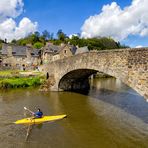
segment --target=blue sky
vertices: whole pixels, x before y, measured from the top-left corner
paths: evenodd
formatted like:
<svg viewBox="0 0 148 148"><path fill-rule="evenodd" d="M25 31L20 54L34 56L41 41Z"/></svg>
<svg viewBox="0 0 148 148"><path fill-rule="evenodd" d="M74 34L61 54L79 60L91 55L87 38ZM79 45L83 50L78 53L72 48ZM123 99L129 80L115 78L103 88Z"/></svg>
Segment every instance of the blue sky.
<svg viewBox="0 0 148 148"><path fill-rule="evenodd" d="M25 12L19 17L22 18L23 16L27 16L29 18L33 21L37 21L39 25L39 31L42 31L46 29L52 32L57 32L58 29L62 29L64 32L68 34L79 33L81 32L81 28L85 20L90 16L98 13L101 12L102 7L104 4L108 4L112 2L111 0L30 0L24 0L24 6ZM130 4L130 0L119 0L115 1L121 6L124 7L129 4Z"/></svg>
<svg viewBox="0 0 148 148"><path fill-rule="evenodd" d="M0 10L0 14L2 13L6 13L5 22L7 18L12 19L7 23L11 29L11 34L12 32L15 34L15 38L17 39L26 35L30 32L37 30L40 32L44 31L45 29L56 34L58 29L62 29L67 35L78 33L81 33L83 37L87 37L108 36L112 37L116 40L119 40L123 44L128 45L132 47L141 46L148 46L148 41L147 43L148 37L148 20L143 20L146 18L144 14L147 14L146 10L141 11L140 3L143 7L147 4L146 0L142 2L139 0L114 0L116 1L108 0L15 0L20 3L15 5L20 5L22 9L21 9L18 15L12 16L5 10ZM8 33L4 35L6 38L10 38L10 41L13 37ZM0 0L3 1L8 1L13 2L14 0ZM12 7L17 13L17 9ZM133 13L135 9L136 9L136 13ZM2 23L1 18L0 19L0 23ZM0 31L0 38L2 33ZM136 14L138 17L136 20ZM143 15L141 18L141 14ZM16 25L14 26L14 22ZM10 23L12 27L10 27ZM143 22L145 23L138 23ZM37 24L34 23L37 22ZM23 31L19 30L25 30Z"/></svg>

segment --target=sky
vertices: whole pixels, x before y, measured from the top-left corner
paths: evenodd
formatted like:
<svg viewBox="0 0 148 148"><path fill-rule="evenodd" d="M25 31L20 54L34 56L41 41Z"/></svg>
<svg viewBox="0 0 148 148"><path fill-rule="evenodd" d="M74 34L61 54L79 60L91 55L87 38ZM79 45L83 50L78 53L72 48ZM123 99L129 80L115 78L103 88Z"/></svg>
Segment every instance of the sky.
<svg viewBox="0 0 148 148"><path fill-rule="evenodd" d="M47 30L52 33L56 34L59 29L62 29L68 36L74 34L80 33L82 38L103 37L112 37L113 39L131 47L148 47L148 10L147 8L148 4L148 0L93 0L0 0L0 38L5 39L6 37L9 42L13 39L18 39L23 38L29 34L37 31L41 32Z"/></svg>

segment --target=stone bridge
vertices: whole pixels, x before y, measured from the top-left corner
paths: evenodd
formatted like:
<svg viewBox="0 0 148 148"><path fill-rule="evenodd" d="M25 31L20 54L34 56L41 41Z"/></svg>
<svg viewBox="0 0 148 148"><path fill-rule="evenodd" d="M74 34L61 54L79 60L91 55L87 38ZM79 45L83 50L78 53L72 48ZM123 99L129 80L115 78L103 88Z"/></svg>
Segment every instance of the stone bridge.
<svg viewBox="0 0 148 148"><path fill-rule="evenodd" d="M124 83L131 87L135 90L140 94L148 98L148 48L138 48L132 49L128 48L130 49L107 50L102 51L98 52L93 52L85 53L70 57L47 64L40 67L43 72L49 76L51 84L50 86L50 90L56 91L61 90L67 90L78 89L78 88L82 89L88 86L88 77L98 71L112 76L119 79Z"/></svg>

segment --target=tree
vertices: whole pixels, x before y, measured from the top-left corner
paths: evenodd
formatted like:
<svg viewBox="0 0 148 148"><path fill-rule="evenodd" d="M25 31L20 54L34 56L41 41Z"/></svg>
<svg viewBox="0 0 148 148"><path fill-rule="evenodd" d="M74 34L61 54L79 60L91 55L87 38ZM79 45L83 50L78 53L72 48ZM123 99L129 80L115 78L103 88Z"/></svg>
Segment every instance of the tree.
<svg viewBox="0 0 148 148"><path fill-rule="evenodd" d="M44 36L40 36L39 41L45 45L46 44L46 40Z"/></svg>
<svg viewBox="0 0 148 148"><path fill-rule="evenodd" d="M37 30L34 34L35 34L35 37L36 35L39 39L40 35L40 34Z"/></svg>
<svg viewBox="0 0 148 148"><path fill-rule="evenodd" d="M32 44L33 46L37 41L38 43L39 39L38 34L33 34L31 35L27 38L28 42Z"/></svg>
<svg viewBox="0 0 148 148"><path fill-rule="evenodd" d="M50 38L50 32L49 32L46 30L45 29L42 33L42 34L46 41L47 40Z"/></svg>
<svg viewBox="0 0 148 148"><path fill-rule="evenodd" d="M44 44L40 42L36 42L33 46L35 48L39 49L43 47L44 45Z"/></svg>
<svg viewBox="0 0 148 148"><path fill-rule="evenodd" d="M16 44L17 43L16 39L13 39L11 42L11 43Z"/></svg>
<svg viewBox="0 0 148 148"><path fill-rule="evenodd" d="M58 39L62 41L65 41L66 36L67 35L63 33L62 29L59 29L57 33Z"/></svg>
<svg viewBox="0 0 148 148"><path fill-rule="evenodd" d="M4 43L4 40L0 39L0 51L2 48L2 43Z"/></svg>
<svg viewBox="0 0 148 148"><path fill-rule="evenodd" d="M50 38L48 39L53 40L54 38L54 33L51 33L50 36Z"/></svg>

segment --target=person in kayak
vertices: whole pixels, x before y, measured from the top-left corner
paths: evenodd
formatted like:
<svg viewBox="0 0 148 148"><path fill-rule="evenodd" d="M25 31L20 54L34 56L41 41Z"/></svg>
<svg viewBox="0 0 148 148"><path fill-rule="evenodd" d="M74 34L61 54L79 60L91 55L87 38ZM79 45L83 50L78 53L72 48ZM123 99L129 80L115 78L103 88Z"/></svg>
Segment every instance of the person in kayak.
<svg viewBox="0 0 148 148"><path fill-rule="evenodd" d="M42 118L43 114L43 113L40 109L39 107L37 111L37 112L34 113L34 117L37 118Z"/></svg>

